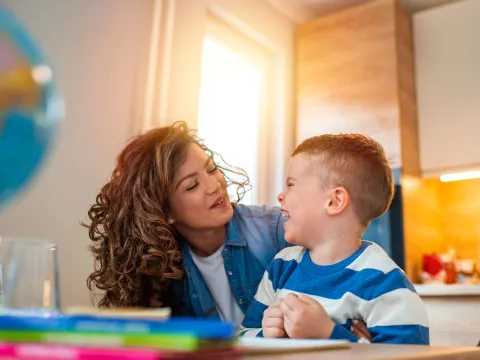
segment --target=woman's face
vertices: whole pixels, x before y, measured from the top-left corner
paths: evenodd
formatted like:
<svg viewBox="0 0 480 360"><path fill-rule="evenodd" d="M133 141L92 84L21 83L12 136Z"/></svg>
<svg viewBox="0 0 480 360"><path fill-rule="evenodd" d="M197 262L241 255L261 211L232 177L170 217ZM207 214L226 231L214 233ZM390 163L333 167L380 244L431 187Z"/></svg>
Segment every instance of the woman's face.
<svg viewBox="0 0 480 360"><path fill-rule="evenodd" d="M227 191L226 181L222 173L218 170L210 157L198 145L193 143L188 148L185 161L176 171L173 182L173 188L170 194L170 203L171 217L175 222L177 229L185 228L191 230L204 230L213 229L224 226L229 222L233 215L233 209Z"/></svg>

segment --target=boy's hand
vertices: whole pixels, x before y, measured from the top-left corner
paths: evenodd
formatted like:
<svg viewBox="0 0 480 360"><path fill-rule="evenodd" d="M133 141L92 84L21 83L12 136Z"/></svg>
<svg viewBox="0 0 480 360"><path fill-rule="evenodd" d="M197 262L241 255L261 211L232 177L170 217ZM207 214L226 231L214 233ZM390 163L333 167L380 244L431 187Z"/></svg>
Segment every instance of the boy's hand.
<svg viewBox="0 0 480 360"><path fill-rule="evenodd" d="M265 310L262 321L262 330L264 338L281 338L286 337L286 333L284 327L284 323L283 314L279 307L283 300L284 299L278 299Z"/></svg>
<svg viewBox="0 0 480 360"><path fill-rule="evenodd" d="M284 318L284 327L287 334L290 338L317 338L328 339L333 331L335 324L330 318L323 307L317 301L306 295L297 295L289 293L280 305Z"/></svg>

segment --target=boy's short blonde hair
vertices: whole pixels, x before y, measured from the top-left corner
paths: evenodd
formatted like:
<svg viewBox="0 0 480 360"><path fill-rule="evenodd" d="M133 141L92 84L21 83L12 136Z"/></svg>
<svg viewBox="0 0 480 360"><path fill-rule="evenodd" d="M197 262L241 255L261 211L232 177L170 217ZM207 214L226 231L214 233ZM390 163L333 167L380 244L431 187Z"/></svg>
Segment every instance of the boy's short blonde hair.
<svg viewBox="0 0 480 360"><path fill-rule="evenodd" d="M347 190L351 198L356 213L361 224L367 226L370 221L382 215L389 208L394 192L394 185L392 171L387 161L383 147L371 138L360 134L344 134L334 135L328 134L309 138L302 142L294 151L292 156L302 153L306 153L311 157L314 171L319 175L321 186L343 187Z"/></svg>

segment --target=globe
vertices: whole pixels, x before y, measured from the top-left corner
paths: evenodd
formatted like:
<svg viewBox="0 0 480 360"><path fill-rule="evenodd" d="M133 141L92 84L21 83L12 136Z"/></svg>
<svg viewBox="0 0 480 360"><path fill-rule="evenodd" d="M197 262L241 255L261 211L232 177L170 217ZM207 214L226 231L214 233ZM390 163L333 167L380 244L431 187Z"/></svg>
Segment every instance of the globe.
<svg viewBox="0 0 480 360"><path fill-rule="evenodd" d="M57 131L58 125L63 117L63 108L61 98L57 95L53 81L52 70L48 65L35 43L13 14L0 4L0 210L24 189L38 172L45 160L51 147Z"/></svg>

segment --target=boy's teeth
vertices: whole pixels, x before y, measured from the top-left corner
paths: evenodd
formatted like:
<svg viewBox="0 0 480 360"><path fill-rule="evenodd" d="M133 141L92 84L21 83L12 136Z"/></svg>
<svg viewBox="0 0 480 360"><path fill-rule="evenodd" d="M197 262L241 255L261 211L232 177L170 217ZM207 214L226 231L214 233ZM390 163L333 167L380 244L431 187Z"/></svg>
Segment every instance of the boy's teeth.
<svg viewBox="0 0 480 360"><path fill-rule="evenodd" d="M291 218L290 217L289 213L284 211L283 213L282 211L283 217Z"/></svg>

